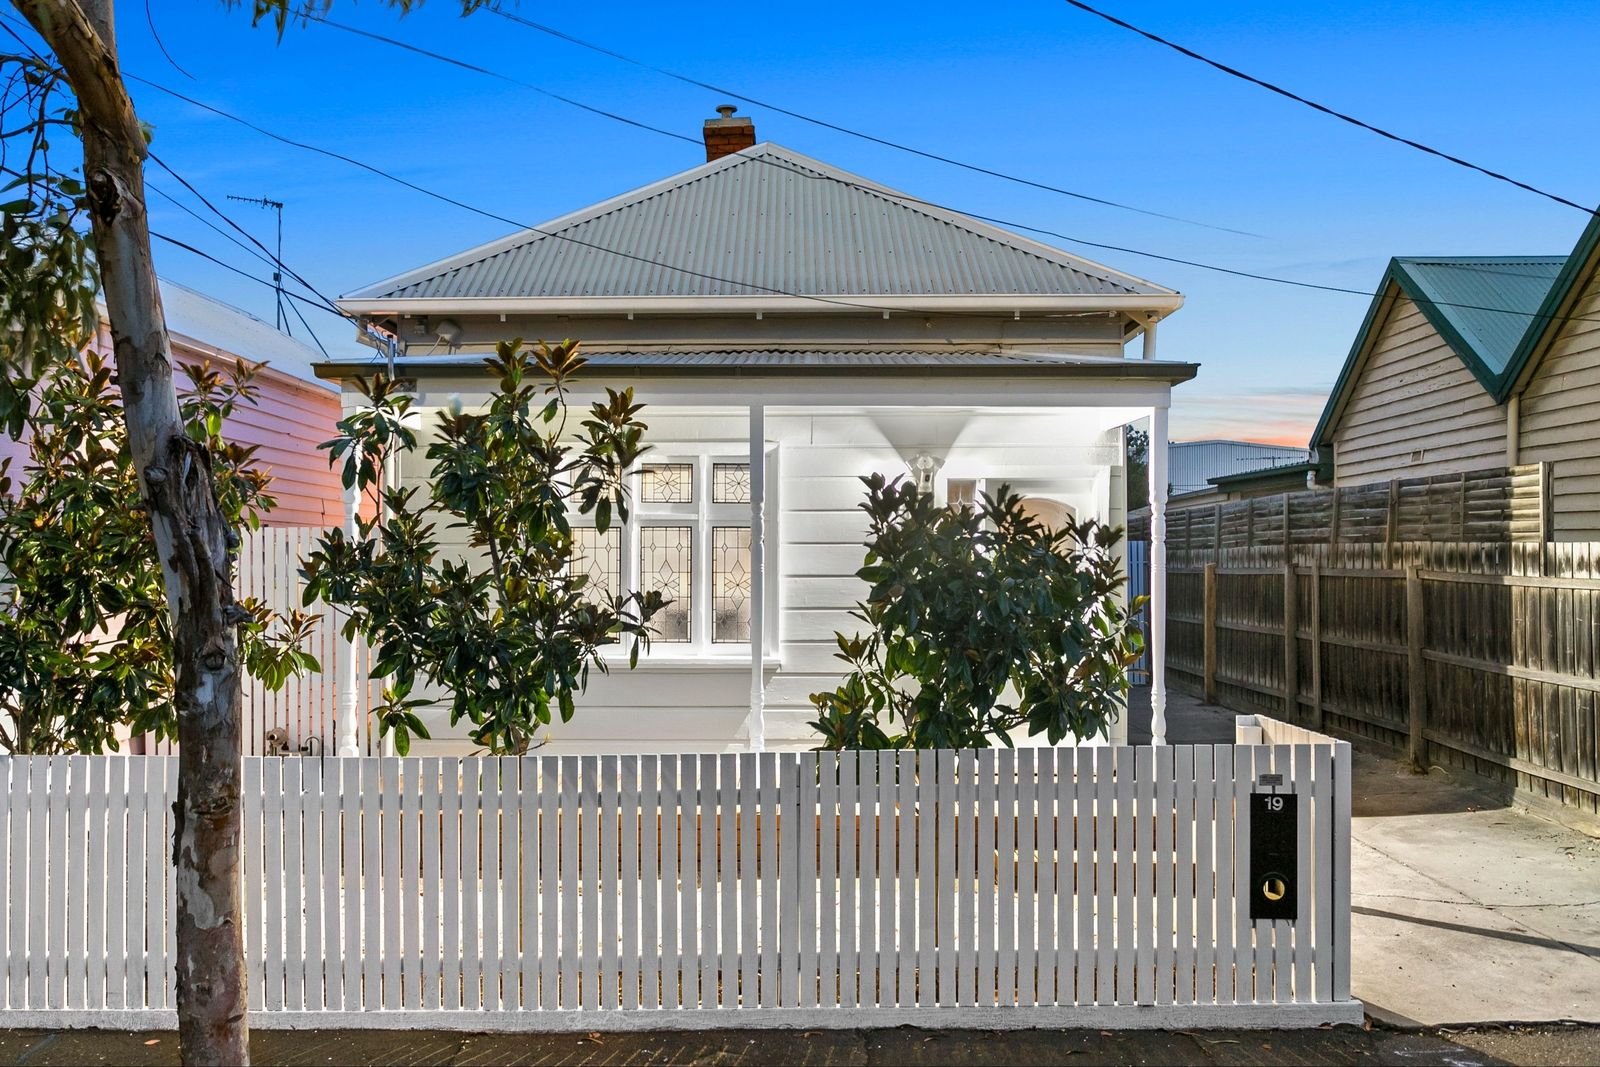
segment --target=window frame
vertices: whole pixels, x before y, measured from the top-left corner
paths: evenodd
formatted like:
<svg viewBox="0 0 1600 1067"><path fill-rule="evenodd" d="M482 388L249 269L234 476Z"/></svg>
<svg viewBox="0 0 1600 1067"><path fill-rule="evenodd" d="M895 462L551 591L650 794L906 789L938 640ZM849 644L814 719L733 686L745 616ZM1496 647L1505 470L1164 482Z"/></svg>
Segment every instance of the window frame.
<svg viewBox="0 0 1600 1067"><path fill-rule="evenodd" d="M628 475L629 520L612 524L618 531L621 562L619 578L624 595L641 589L640 531L647 527L691 527L690 638L687 642L652 639L650 650L641 654L640 662L691 659L702 661L710 659L749 662L750 639L714 641L713 590L713 530L724 526L752 530L752 507L748 500L740 503L715 503L712 496L715 465L749 466L749 453L730 449L728 443L655 445ZM691 503L646 503L642 498L643 467L684 462L693 466L694 486ZM776 583L770 580L775 571L775 514L771 480L775 465L770 445L764 452L768 476L766 509L768 594L764 599L766 648L775 647ZM592 515L574 516L572 526L594 526Z"/></svg>

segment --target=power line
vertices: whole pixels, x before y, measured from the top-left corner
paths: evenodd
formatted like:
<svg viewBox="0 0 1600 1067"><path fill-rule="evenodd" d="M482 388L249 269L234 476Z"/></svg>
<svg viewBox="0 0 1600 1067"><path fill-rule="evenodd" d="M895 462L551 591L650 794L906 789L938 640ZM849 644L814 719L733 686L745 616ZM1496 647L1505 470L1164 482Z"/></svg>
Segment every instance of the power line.
<svg viewBox="0 0 1600 1067"><path fill-rule="evenodd" d="M1595 213L1594 209L1496 171L1377 126L1213 59L1173 41L1125 21L1080 0L1063 0L1069 5L1231 76L1303 105L1324 114L1382 137L1572 208L1591 214Z"/></svg>
<svg viewBox="0 0 1600 1067"><path fill-rule="evenodd" d="M125 77L245 127L274 141L345 163L413 191L468 212L520 229L678 272L740 286L761 289L771 293L861 309L914 313L914 309L890 308L795 293L717 277L588 242L553 231L547 231L415 183L358 158L280 134L233 113L136 74L125 72ZM787 171L812 179L831 181L888 198L962 214L998 225L1049 235L1065 241L1274 284L1359 296L1371 301L1377 294L1360 288L1336 286L1236 269L1199 261L1073 237L1040 227L960 211L931 202L823 174L815 175L795 170L776 161L766 161ZM1431 305L1564 321L1589 321L1581 317L1549 315L1484 305L1429 301Z"/></svg>
<svg viewBox="0 0 1600 1067"><path fill-rule="evenodd" d="M149 232L152 237L201 257L230 272L269 288L275 288L277 283L252 274L217 257L193 245L150 228ZM339 310L329 308L316 300L287 289L283 292L287 298L347 321L353 321L351 316Z"/></svg>
<svg viewBox="0 0 1600 1067"><path fill-rule="evenodd" d="M1249 279L1321 291L1358 295L1371 299L1375 294L1360 288L1322 284L1258 273L1071 236L1054 230L949 207L909 195L845 180L832 175L808 173L774 159L751 157L760 162L811 180L825 180L904 203L949 211L1000 226L1046 235L1069 243L1182 265ZM701 140L606 111L491 69L372 32L341 24L320 16L305 15L310 20L522 87L581 109L647 131L700 146ZM920 155L929 154L745 96L642 61L492 6L489 11L513 22L650 71L812 123ZM1526 314L1518 310L1474 305L1458 305L1470 309L1513 314ZM1012 180L1012 176L984 170ZM1159 216L1189 222L1173 216Z"/></svg>
<svg viewBox="0 0 1600 1067"><path fill-rule="evenodd" d="M209 210L235 231L251 242L275 268L286 272L308 290L324 300L329 308L339 313L334 302L301 274L288 266L281 258L281 253L275 254L262 242L218 207L191 183L162 160L153 152L149 152L151 160L181 184Z"/></svg>
<svg viewBox="0 0 1600 1067"><path fill-rule="evenodd" d="M557 231L547 230L433 190L393 174L365 161L319 146L285 137L238 116L143 77L125 71L124 77L146 85L224 118L240 123L274 140L317 154L336 159L445 203L525 231L633 261L716 283L763 292L769 294L859 310L906 314L933 313L912 308L891 307L847 299L795 292L750 281L730 278L668 263L581 239ZM961 312L942 310L938 314L961 316ZM988 313L977 317L993 318Z"/></svg>
<svg viewBox="0 0 1600 1067"><path fill-rule="evenodd" d="M917 156L1044 191L1143 215L1257 239L1261 235L1131 205L1047 184L916 148L777 106L629 58L491 6L490 11L512 21L683 82L844 134ZM700 147L700 139L658 127L593 106L492 69L398 40L392 37L346 25L314 14L303 14L306 19L350 34L363 37L524 88L569 105L640 129L681 140Z"/></svg>

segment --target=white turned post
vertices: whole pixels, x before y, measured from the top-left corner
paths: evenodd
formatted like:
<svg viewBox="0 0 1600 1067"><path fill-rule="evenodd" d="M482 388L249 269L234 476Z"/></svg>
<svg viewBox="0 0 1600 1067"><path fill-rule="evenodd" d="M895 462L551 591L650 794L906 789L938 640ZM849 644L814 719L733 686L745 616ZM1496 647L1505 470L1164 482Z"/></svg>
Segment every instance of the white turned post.
<svg viewBox="0 0 1600 1067"><path fill-rule="evenodd" d="M751 529L750 550L751 610L750 643L751 669L750 702L747 720L747 735L749 747L753 752L765 749L764 686L763 666L765 647L765 627L767 583L765 541L765 505L766 489L764 405L752 404L749 408L749 450Z"/></svg>
<svg viewBox="0 0 1600 1067"><path fill-rule="evenodd" d="M334 615L336 634L337 698L336 719L339 756L361 756L359 732L358 672L357 668L358 642L354 639L345 639L342 635L347 613L335 610ZM360 499L359 489L353 485L343 489L343 524L346 536L352 539L356 538ZM346 392L343 398L344 414L349 416L361 402L359 394Z"/></svg>
<svg viewBox="0 0 1600 1067"><path fill-rule="evenodd" d="M1150 633L1149 660L1151 682L1152 744L1166 744L1166 691L1165 664L1167 603L1166 590L1167 569L1166 552L1166 507L1168 487L1168 408L1163 405L1152 409L1148 446L1148 462L1150 521L1148 614Z"/></svg>

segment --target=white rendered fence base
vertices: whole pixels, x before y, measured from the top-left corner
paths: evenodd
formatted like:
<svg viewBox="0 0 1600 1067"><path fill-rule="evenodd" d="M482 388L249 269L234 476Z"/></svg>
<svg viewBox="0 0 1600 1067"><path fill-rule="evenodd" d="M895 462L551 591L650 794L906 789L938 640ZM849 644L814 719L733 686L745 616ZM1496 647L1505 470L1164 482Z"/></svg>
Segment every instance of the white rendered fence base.
<svg viewBox="0 0 1600 1067"><path fill-rule="evenodd" d="M248 758L244 766L246 951L254 1026L580 1030L739 1026L1281 1026L1360 1021L1360 1005L1349 998L1348 903L1349 748L1332 742L1282 745L899 753L483 758ZM0 928L0 1025L172 1026L169 824L175 760L167 757L0 757L0 888L8 904ZM1243 891L1248 877L1248 795L1267 772L1299 795L1298 919L1252 923Z"/></svg>

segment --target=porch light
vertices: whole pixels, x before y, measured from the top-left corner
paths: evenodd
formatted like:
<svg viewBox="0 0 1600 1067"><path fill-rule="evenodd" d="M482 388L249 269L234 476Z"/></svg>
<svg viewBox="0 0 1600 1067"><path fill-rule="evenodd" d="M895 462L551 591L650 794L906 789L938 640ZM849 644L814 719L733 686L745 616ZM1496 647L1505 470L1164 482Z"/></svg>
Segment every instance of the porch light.
<svg viewBox="0 0 1600 1067"><path fill-rule="evenodd" d="M909 466L917 492L922 495L932 495L934 491L936 474L943 465L944 461L927 453L920 453L914 458Z"/></svg>

